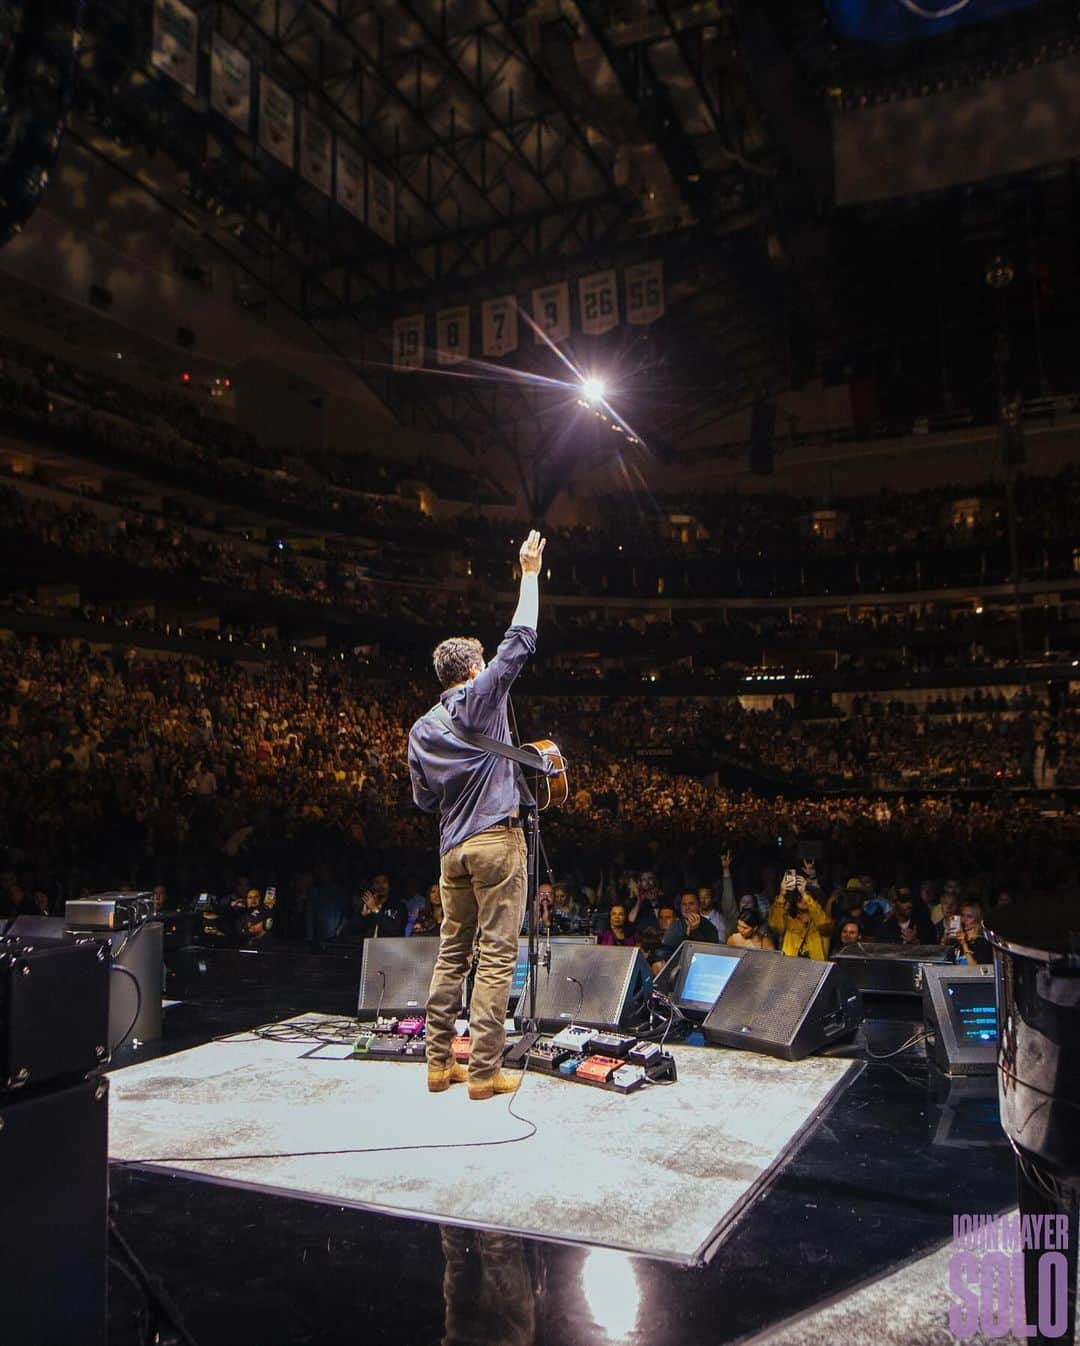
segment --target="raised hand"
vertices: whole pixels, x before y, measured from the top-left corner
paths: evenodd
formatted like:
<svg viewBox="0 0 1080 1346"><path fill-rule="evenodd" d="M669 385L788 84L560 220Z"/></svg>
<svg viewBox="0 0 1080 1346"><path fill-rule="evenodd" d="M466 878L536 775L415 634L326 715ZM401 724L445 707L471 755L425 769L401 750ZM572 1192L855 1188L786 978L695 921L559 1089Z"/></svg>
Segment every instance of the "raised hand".
<svg viewBox="0 0 1080 1346"><path fill-rule="evenodd" d="M544 548L546 544L546 538L541 537L539 531L534 529L530 532L520 548L519 557L522 574L539 573L541 567Z"/></svg>

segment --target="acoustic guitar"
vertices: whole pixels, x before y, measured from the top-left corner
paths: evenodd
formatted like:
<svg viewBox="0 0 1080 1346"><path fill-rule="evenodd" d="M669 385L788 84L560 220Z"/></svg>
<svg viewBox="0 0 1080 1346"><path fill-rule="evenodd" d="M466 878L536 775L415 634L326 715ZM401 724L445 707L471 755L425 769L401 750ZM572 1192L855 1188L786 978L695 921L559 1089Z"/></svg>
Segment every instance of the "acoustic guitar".
<svg viewBox="0 0 1080 1346"><path fill-rule="evenodd" d="M558 746L548 739L521 744L521 750L535 754L541 765L539 770L550 769L553 774L537 775L536 780L539 787L536 791L538 808L542 811L550 807L565 805L569 795L568 778L565 760Z"/></svg>

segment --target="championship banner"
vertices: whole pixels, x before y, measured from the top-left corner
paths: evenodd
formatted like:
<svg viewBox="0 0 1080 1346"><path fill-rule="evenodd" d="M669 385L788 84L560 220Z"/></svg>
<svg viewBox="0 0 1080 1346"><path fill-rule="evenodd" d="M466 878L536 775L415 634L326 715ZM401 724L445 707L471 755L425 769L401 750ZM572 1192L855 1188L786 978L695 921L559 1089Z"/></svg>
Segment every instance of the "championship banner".
<svg viewBox="0 0 1080 1346"><path fill-rule="evenodd" d="M566 281L532 290L532 317L539 331L534 333L536 342L541 344L546 337L555 344L569 339L571 331L569 285Z"/></svg>
<svg viewBox="0 0 1080 1346"><path fill-rule="evenodd" d="M592 336L602 335L618 326L617 280L615 270L609 270L581 278L578 282L578 287L582 332Z"/></svg>
<svg viewBox="0 0 1080 1346"><path fill-rule="evenodd" d="M367 222L370 229L378 236L391 245L395 244L395 188L392 179L369 163L368 170Z"/></svg>
<svg viewBox="0 0 1080 1346"><path fill-rule="evenodd" d="M482 305L481 313L482 323L482 354L486 356L499 357L516 351L518 347L518 318L516 297L511 295L485 301Z"/></svg>
<svg viewBox="0 0 1080 1346"><path fill-rule="evenodd" d="M301 109L300 174L307 182L328 197L332 197L333 147L332 133L327 125L307 109Z"/></svg>
<svg viewBox="0 0 1080 1346"><path fill-rule="evenodd" d="M197 93L198 53L198 15L180 0L154 0L151 63L153 67L167 75L193 96Z"/></svg>
<svg viewBox="0 0 1080 1346"><path fill-rule="evenodd" d="M336 143L336 199L343 208L360 220L364 221L364 159L353 147L339 137Z"/></svg>
<svg viewBox="0 0 1080 1346"><path fill-rule="evenodd" d="M251 120L251 62L245 53L216 32L211 37L210 106L246 134L250 134Z"/></svg>
<svg viewBox="0 0 1080 1346"><path fill-rule="evenodd" d="M260 75L259 86L259 145L291 170L295 164L295 104L292 95L275 82L264 75Z"/></svg>
<svg viewBox="0 0 1080 1346"><path fill-rule="evenodd" d="M652 323L662 317L665 311L662 263L660 259L626 267L624 275L624 300L626 320L629 325L644 325Z"/></svg>
<svg viewBox="0 0 1080 1346"><path fill-rule="evenodd" d="M465 306L439 311L436 316L436 360L439 365L455 365L467 359L469 352L469 308Z"/></svg>
<svg viewBox="0 0 1080 1346"><path fill-rule="evenodd" d="M396 319L393 324L393 338L392 363L395 370L414 370L423 368L424 360L424 346L425 316L421 314Z"/></svg>

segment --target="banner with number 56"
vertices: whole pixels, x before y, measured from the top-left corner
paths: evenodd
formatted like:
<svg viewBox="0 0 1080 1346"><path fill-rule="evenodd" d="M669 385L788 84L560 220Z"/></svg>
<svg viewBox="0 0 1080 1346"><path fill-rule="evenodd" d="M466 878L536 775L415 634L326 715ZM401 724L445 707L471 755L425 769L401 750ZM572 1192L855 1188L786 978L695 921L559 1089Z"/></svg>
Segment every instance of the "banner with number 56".
<svg viewBox="0 0 1080 1346"><path fill-rule="evenodd" d="M663 316L665 310L664 297L662 261L658 259L626 267L624 275L626 321L632 325L644 325L654 322Z"/></svg>
<svg viewBox="0 0 1080 1346"><path fill-rule="evenodd" d="M470 312L467 305L439 311L436 316L436 359L439 366L455 365L467 359L469 354L469 328Z"/></svg>
<svg viewBox="0 0 1080 1346"><path fill-rule="evenodd" d="M587 335L595 336L604 334L617 326L619 320L618 309L616 271L610 270L583 277L578 281L578 288L582 331Z"/></svg>

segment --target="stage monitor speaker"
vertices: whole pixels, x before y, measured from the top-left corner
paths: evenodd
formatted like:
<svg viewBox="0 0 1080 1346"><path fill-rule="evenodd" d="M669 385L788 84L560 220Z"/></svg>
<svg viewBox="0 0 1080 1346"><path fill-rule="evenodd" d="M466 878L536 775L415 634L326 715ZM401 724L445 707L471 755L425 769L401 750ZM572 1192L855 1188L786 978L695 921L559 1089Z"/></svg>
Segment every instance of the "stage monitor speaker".
<svg viewBox="0 0 1080 1346"><path fill-rule="evenodd" d="M954 954L942 945L908 945L860 941L840 947L833 956L833 960L841 964L847 974L864 995L921 996L925 965L950 963Z"/></svg>
<svg viewBox="0 0 1080 1346"><path fill-rule="evenodd" d="M97 947L46 941L7 939L0 941L0 1094L92 1071L104 1063L108 1052L109 972L107 955Z"/></svg>
<svg viewBox="0 0 1080 1346"><path fill-rule="evenodd" d="M509 996L509 1011L513 1013L527 981L528 973L528 937L520 937L518 941L518 954L512 978ZM541 937L539 947L540 957L547 945L571 945L595 947L597 942L595 935L554 935ZM465 1007L471 1003L475 967L467 977Z"/></svg>
<svg viewBox="0 0 1080 1346"><path fill-rule="evenodd" d="M652 978L645 959L636 947L602 946L587 944L552 944L550 968L540 967L537 974L536 1016L540 1027L546 1030L564 1027L571 1023L598 1028L619 1028L634 1023L642 1014L652 988ZM518 1001L514 1024L522 1028L528 1016L530 1001L529 982L527 978Z"/></svg>
<svg viewBox="0 0 1080 1346"><path fill-rule="evenodd" d="M358 1018L372 1020L378 1013L385 1016L423 1013L426 1007L431 979L440 944L440 939L429 937L366 938L363 947L358 1006Z"/></svg>
<svg viewBox="0 0 1080 1346"><path fill-rule="evenodd" d="M703 1034L708 1043L746 1049L789 1060L800 1059L855 1031L863 1017L859 993L835 963L785 956L774 951L745 950L703 1023Z"/></svg>
<svg viewBox="0 0 1080 1346"><path fill-rule="evenodd" d="M3 1219L0 1223L0 1257L6 1288L3 1313L6 1340L24 1346L56 1346L60 1343L105 1346L106 1332L108 1080L96 1074L68 1086L0 1097L0 1180L3 1186ZM68 1006L72 1029L77 1029L74 1006Z"/></svg>

